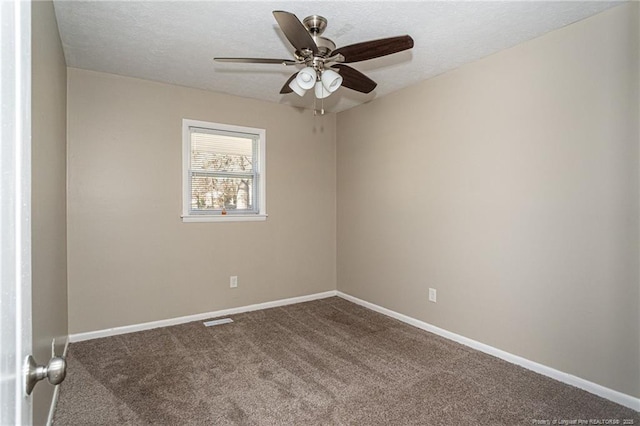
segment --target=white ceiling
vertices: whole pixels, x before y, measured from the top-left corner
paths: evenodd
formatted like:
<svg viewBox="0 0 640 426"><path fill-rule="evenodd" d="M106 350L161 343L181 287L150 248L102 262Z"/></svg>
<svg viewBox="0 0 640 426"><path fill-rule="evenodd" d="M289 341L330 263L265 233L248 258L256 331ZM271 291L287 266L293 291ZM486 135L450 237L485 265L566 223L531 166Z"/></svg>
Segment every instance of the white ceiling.
<svg viewBox="0 0 640 426"><path fill-rule="evenodd" d="M377 89L366 95L342 88L325 100L325 109L337 112L416 83L598 13L619 3L614 1L498 1L494 2L474 1L227 1L72 1L54 0L60 33L68 66L135 77L309 108L313 108L312 90L302 98L294 94L280 95L279 91L286 79L297 70L292 66L213 63L213 56L256 57L292 59L293 49L279 29L271 12L276 9L292 12L301 20L308 15L318 14L328 18L328 27L323 35L333 40L338 47L373 39L410 34L416 43L412 50L352 65L378 83Z"/></svg>

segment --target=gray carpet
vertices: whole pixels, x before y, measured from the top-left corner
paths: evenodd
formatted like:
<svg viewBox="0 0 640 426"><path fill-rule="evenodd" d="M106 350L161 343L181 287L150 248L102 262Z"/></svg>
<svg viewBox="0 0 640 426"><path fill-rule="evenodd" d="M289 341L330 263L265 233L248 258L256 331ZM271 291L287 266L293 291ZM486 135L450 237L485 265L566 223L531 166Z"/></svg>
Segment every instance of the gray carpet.
<svg viewBox="0 0 640 426"><path fill-rule="evenodd" d="M640 425L639 413L596 396L423 331L338 298L327 299L231 316L235 323L206 328L199 322L71 344L68 355L68 376L61 386L58 405L54 425L420 425L530 425L547 421L605 419L630 419Z"/></svg>

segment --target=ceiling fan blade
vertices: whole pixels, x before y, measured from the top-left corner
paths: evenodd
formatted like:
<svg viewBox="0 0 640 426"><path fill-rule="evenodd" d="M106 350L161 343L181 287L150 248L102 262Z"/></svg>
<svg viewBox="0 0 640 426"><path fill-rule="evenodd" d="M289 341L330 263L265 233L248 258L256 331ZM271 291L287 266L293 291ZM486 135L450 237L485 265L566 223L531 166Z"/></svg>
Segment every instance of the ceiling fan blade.
<svg viewBox="0 0 640 426"><path fill-rule="evenodd" d="M273 14L281 29L286 37L296 50L301 52L306 49L310 50L314 53L319 52L316 44L306 28L295 15L289 12L281 11L273 11Z"/></svg>
<svg viewBox="0 0 640 426"><path fill-rule="evenodd" d="M255 58L239 58L219 57L215 57L214 61L222 62L245 63L268 64L295 65L297 62L293 60L285 59Z"/></svg>
<svg viewBox="0 0 640 426"><path fill-rule="evenodd" d="M298 73L296 72L288 79L281 89L279 93L282 94L287 94L293 92L293 90L289 87L289 83L296 77Z"/></svg>
<svg viewBox="0 0 640 426"><path fill-rule="evenodd" d="M414 46L414 41L409 35L400 36L363 42L339 48L331 52L332 57L340 53L345 58L344 63L349 63L363 61L388 55L410 49Z"/></svg>
<svg viewBox="0 0 640 426"><path fill-rule="evenodd" d="M337 68L343 79L342 86L346 87L359 92L366 93L370 93L378 84L359 71L349 66L340 64L334 64L331 68Z"/></svg>

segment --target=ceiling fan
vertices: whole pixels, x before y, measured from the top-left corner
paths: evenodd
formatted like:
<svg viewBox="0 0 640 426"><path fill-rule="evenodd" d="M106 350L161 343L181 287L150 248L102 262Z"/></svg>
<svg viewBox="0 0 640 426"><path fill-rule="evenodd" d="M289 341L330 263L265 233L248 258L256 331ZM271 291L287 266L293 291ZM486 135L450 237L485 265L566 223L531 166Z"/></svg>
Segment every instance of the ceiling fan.
<svg viewBox="0 0 640 426"><path fill-rule="evenodd" d="M323 99L342 86L363 93L370 93L377 86L375 82L359 71L345 64L369 60L410 49L414 46L414 40L408 35L399 36L368 41L337 48L334 42L327 38L321 36L327 25L327 19L317 15L308 16L301 22L293 13L282 11L274 11L273 14L280 28L295 50L293 54L296 59L242 58L216 57L215 61L224 62L292 65L305 65L303 69L293 74L285 83L279 93L286 94L294 92L302 97L308 89L314 88L316 98Z"/></svg>

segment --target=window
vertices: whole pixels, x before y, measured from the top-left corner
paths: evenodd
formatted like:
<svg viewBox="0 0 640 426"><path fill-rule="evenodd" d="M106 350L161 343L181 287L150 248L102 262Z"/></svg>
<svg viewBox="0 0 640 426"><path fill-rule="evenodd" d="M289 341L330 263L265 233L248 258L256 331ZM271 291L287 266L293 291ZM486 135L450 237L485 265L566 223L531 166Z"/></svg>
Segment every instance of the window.
<svg viewBox="0 0 640 426"><path fill-rule="evenodd" d="M266 220L265 208L265 130L184 119L183 124L183 222Z"/></svg>

